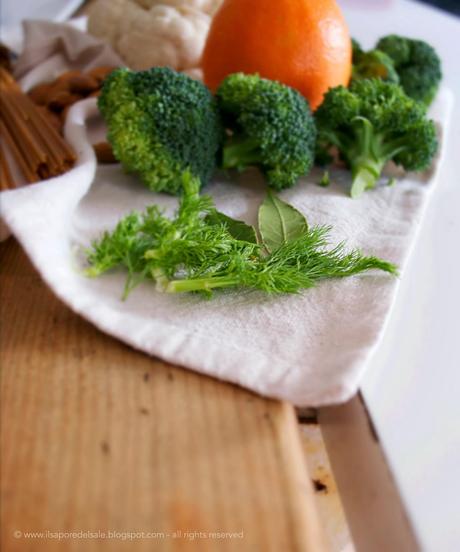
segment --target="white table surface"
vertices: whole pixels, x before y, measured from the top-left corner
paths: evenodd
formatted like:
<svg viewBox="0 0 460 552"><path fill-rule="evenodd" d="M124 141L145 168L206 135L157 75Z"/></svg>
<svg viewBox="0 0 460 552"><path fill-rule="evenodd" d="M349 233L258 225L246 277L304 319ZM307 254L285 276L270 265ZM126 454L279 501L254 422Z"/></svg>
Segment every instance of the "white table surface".
<svg viewBox="0 0 460 552"><path fill-rule="evenodd" d="M367 47L371 47L378 37L390 33L397 33L426 39L436 47L443 60L444 81L455 93L454 119L451 123L447 155L441 171L439 185L431 199L416 245L402 277L398 298L383 339L375 353L362 386L362 391L422 548L434 552L452 552L460 550L460 169L460 19L414 2L379 0L340 0L353 35Z"/></svg>

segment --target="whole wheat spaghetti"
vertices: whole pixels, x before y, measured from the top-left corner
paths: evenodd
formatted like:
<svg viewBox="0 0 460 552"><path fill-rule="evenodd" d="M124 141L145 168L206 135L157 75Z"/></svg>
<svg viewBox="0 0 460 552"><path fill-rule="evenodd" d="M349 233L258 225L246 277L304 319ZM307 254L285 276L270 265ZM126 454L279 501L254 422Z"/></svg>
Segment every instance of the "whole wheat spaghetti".
<svg viewBox="0 0 460 552"><path fill-rule="evenodd" d="M18 184L12 177L13 172L8 164L8 160L13 160L22 176L24 182L30 183L60 175L72 168L75 162L75 155L70 146L66 143L43 113L22 91L12 76L4 69L0 67L0 132L1 136L0 153L0 168L1 190L11 188Z"/></svg>

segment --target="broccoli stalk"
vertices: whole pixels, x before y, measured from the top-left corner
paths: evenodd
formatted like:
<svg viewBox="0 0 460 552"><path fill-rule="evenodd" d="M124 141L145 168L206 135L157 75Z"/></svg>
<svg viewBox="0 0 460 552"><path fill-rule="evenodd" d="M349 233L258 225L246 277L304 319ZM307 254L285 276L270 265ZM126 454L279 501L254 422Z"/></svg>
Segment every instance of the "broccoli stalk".
<svg viewBox="0 0 460 552"><path fill-rule="evenodd" d="M232 169L243 170L249 166L256 166L262 164L263 158L259 142L253 138L243 138L231 138L226 144L223 151L222 168L227 169Z"/></svg>
<svg viewBox="0 0 460 552"><path fill-rule="evenodd" d="M224 123L231 132L223 148L222 167L226 169L234 168L240 170L253 166L259 167L267 178L269 185L278 190L295 185L300 177L306 175L313 165L316 136L316 130L314 120L307 102L297 91L280 83L261 78L257 75L246 75L239 73L228 76L220 86L217 92L218 105L222 113Z"/></svg>
<svg viewBox="0 0 460 552"><path fill-rule="evenodd" d="M328 92L323 103L317 111L316 116L319 134L319 142L324 151L334 146L352 172L351 196L355 198L360 196L364 191L375 187L387 162L391 160L409 170L424 170L429 166L437 149L436 131L433 122L426 119L424 110L417 102L406 96L398 85L374 79L353 82L349 89L337 87Z"/></svg>
<svg viewBox="0 0 460 552"><path fill-rule="evenodd" d="M387 160L391 158L391 155L385 151L387 149L384 144L381 136L375 132L373 127L369 120L361 117L356 117L352 124L354 132L355 143L347 144L342 145L341 152L347 152L347 160L351 168L352 176L351 198L359 197L366 190L374 188L379 177Z"/></svg>
<svg viewBox="0 0 460 552"><path fill-rule="evenodd" d="M366 118L358 116L350 122L351 132L347 135L341 135L335 143L351 168L352 176L351 198L357 198L365 191L375 187L386 163L404 149L404 143L399 139L386 139L384 134L376 130L370 121Z"/></svg>

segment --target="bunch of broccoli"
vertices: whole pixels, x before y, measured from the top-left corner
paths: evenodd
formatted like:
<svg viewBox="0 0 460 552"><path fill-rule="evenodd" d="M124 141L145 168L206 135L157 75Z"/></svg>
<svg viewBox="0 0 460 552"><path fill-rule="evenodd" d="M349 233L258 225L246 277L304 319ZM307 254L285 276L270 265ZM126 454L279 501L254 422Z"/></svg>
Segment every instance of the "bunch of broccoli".
<svg viewBox="0 0 460 552"><path fill-rule="evenodd" d="M208 182L221 156L223 168L243 169L249 166L259 166L266 175L270 185L278 190L294 185L300 177L307 174L313 165L316 139L316 127L307 101L296 91L280 83L263 79L256 75L233 74L224 81L218 91L216 100L204 85L184 75L166 68L154 68L147 71L135 72L125 69L118 69L111 73L104 84L98 104L108 126L108 139L112 145L115 156L129 172L138 173L143 181L153 190L179 194L182 188L181 177L187 170L204 185ZM226 143L221 151L224 136L222 120L228 130Z"/></svg>
<svg viewBox="0 0 460 552"><path fill-rule="evenodd" d="M424 41L395 35L389 35L380 39L374 49L364 52L358 42L353 39L353 70L352 77L353 81L371 78L380 78L386 81L399 84L408 96L428 107L434 99L442 78L441 61L433 47Z"/></svg>
<svg viewBox="0 0 460 552"><path fill-rule="evenodd" d="M326 164L332 160L331 153L334 149L352 172L351 197L359 197L365 190L374 188L381 175L384 165L391 160L409 171L420 171L429 167L437 150L438 144L434 122L426 118L426 110L437 92L441 78L441 62L434 49L425 42L395 35L390 35L382 38L374 49L367 52L363 50L357 41L353 40L353 68L351 85L347 88L341 86L329 90L315 115L318 132L316 159L318 164Z"/></svg>
<svg viewBox="0 0 460 552"><path fill-rule="evenodd" d="M115 156L129 172L137 173L150 189L180 195L183 191L182 177L186 173L199 180L202 186L208 183L216 168L242 170L255 165L265 174L270 187L281 190L292 186L312 168L316 156L317 165L331 161L331 152L335 149L351 170L353 179L351 195L356 198L365 190L375 186L387 161L391 160L408 170L423 170L429 166L438 148L434 123L426 118L426 108L436 93L441 77L440 61L432 47L422 41L391 35L381 39L374 50L366 52L353 40L353 76L349 89L341 86L329 90L314 116L306 99L293 89L280 83L262 78L258 75L233 74L224 79L214 97L204 84L167 68L158 68L136 72L124 68L113 71L104 83L98 104L108 128L108 136Z"/></svg>
<svg viewBox="0 0 460 552"><path fill-rule="evenodd" d="M381 175L384 166L390 159L407 170L418 171L428 168L437 150L436 130L433 121L427 119L424 108L417 102L406 95L399 85L376 79L366 79L353 82L348 89L340 86L330 90L316 113L316 120L318 127L318 149L324 153L335 147L352 172L352 181L351 196L355 198L361 195L365 190L374 188Z"/></svg>

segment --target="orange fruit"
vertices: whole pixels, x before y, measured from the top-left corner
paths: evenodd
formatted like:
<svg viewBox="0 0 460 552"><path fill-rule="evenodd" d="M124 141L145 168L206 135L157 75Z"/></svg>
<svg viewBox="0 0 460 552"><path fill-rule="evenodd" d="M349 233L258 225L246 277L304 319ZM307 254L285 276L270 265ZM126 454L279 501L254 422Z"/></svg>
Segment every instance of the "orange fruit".
<svg viewBox="0 0 460 552"><path fill-rule="evenodd" d="M350 34L343 16L335 0L225 0L212 23L204 51L202 61L205 82L213 91L228 74L239 72L251 74L257 73L262 77L279 81L299 90L308 100L312 109L316 109L322 101L324 95L330 87L349 84L352 56Z"/></svg>

